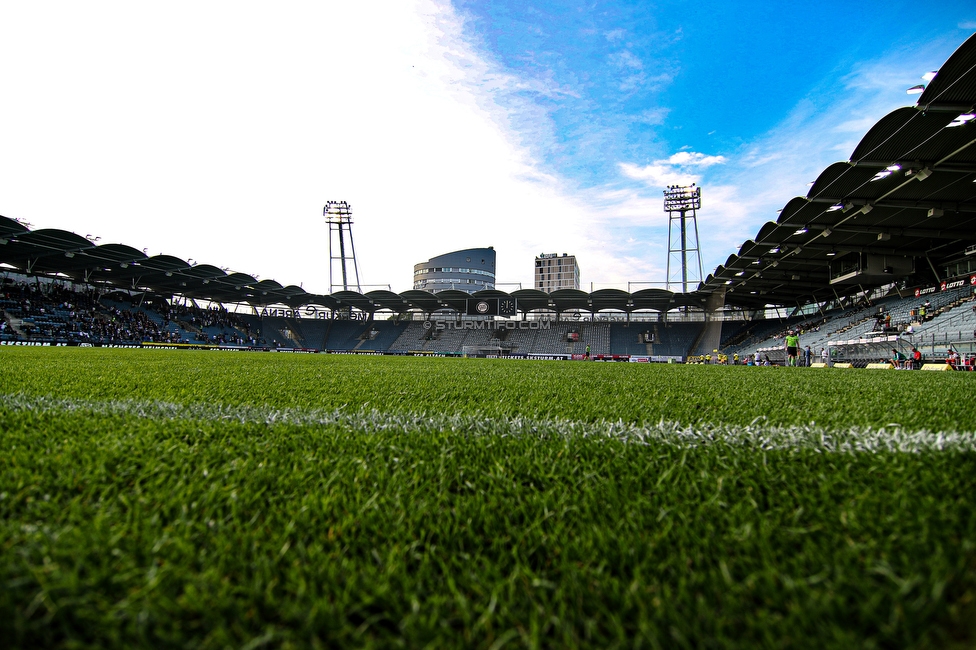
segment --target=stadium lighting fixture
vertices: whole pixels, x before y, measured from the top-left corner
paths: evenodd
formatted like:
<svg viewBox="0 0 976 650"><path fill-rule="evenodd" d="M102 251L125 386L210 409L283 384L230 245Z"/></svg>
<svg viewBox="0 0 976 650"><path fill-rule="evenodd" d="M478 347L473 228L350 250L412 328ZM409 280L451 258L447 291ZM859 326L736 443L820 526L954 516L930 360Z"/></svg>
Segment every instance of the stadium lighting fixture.
<svg viewBox="0 0 976 650"><path fill-rule="evenodd" d="M847 212L854 208L854 206L853 202L848 202L843 204L842 211Z"/></svg>
<svg viewBox="0 0 976 650"><path fill-rule="evenodd" d="M829 228L825 228L822 232L822 237L825 237L823 238L829 237L832 233L832 232Z"/></svg>
<svg viewBox="0 0 976 650"><path fill-rule="evenodd" d="M746 273L743 271L738 271L735 275L736 277L740 277L744 275Z"/></svg>
<svg viewBox="0 0 976 650"><path fill-rule="evenodd" d="M330 286L330 294L338 289L345 291L352 289L358 292L362 292L352 233L352 207L347 201L330 201L326 202L323 213L329 228ZM355 285L352 281L347 271L347 267L350 263L355 276ZM337 281L336 266L341 273L341 284ZM345 241L347 237L351 253L347 253ZM335 244L336 240L338 244L337 250Z"/></svg>
<svg viewBox="0 0 976 650"><path fill-rule="evenodd" d="M907 89L906 93L911 95L924 93L925 88L925 84L920 84Z"/></svg>
<svg viewBox="0 0 976 650"><path fill-rule="evenodd" d="M976 114L972 113L965 113L959 115L951 122L947 125L947 128L958 127L963 125L972 120L976 118Z"/></svg>
<svg viewBox="0 0 976 650"><path fill-rule="evenodd" d="M664 191L665 197L665 211L687 211L701 209L701 189L693 183L690 187L676 186L672 186Z"/></svg>
<svg viewBox="0 0 976 650"><path fill-rule="evenodd" d="M929 82L935 78L938 72L939 71L929 71L922 76L921 79L926 82Z"/></svg>
<svg viewBox="0 0 976 650"><path fill-rule="evenodd" d="M836 250L834 249L829 250L826 254L828 257L832 257L836 255Z"/></svg>
<svg viewBox="0 0 976 650"><path fill-rule="evenodd" d="M805 226L796 230L793 234L794 236L799 235L805 234L809 231L808 230Z"/></svg>
<svg viewBox="0 0 976 650"><path fill-rule="evenodd" d="M827 212L834 212L840 210L842 210L844 206L842 204L838 203L831 206L827 208Z"/></svg>
<svg viewBox="0 0 976 650"><path fill-rule="evenodd" d="M780 253L780 249L779 247L775 247L771 249L770 249L769 253L772 254L776 254Z"/></svg>
<svg viewBox="0 0 976 650"><path fill-rule="evenodd" d="M883 170L878 172L875 176L871 178L869 182L880 180L889 176L893 173L900 170L901 166L897 164L892 164L894 165L890 165Z"/></svg>
<svg viewBox="0 0 976 650"><path fill-rule="evenodd" d="M692 271L691 281L695 280L694 271L697 265L697 276L699 282L704 276L701 265L700 244L697 225L697 210L701 208L701 187L693 183L689 186L673 185L664 190L664 209L669 215L669 234L668 257L666 274L667 280L667 288L671 290L672 278L671 264L673 259L680 268L682 292L687 293L689 282L689 267ZM689 255L698 260L696 266L693 260L689 262ZM695 240L691 242L692 235Z"/></svg>
<svg viewBox="0 0 976 650"><path fill-rule="evenodd" d="M858 212L860 214L866 214L870 212L874 209L874 206L870 204L866 204L860 208Z"/></svg>
<svg viewBox="0 0 976 650"><path fill-rule="evenodd" d="M914 172L914 176L917 180L922 181L926 179L932 175L932 173L930 169L926 167L918 171Z"/></svg>

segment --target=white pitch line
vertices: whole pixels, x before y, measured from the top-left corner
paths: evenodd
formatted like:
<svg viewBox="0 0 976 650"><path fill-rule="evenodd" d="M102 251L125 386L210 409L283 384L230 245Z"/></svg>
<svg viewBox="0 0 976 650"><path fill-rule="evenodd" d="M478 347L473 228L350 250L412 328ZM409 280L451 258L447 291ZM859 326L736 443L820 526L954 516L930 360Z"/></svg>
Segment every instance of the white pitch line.
<svg viewBox="0 0 976 650"><path fill-rule="evenodd" d="M830 429L813 424L798 426L773 426L759 419L748 425L706 424L687 425L669 421L646 425L607 421L588 422L569 420L471 415L430 414L411 412L387 412L370 409L321 410L193 403L184 404L156 401L120 400L85 400L46 396L0 395L0 411L128 416L155 420L218 421L252 424L330 427L366 434L395 430L407 432L445 431L484 436L586 437L642 444L663 444L685 448L694 448L724 445L758 450L809 449L827 453L871 453L884 452L917 453L932 451L976 452L976 432L909 431L897 425L879 428L857 427Z"/></svg>

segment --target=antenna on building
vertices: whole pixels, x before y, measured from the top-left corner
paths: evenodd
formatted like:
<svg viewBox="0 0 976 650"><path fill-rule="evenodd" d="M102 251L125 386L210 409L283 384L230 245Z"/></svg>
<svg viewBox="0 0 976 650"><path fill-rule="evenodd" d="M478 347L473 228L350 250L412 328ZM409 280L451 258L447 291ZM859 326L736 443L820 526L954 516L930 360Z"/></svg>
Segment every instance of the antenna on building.
<svg viewBox="0 0 976 650"><path fill-rule="evenodd" d="M362 293L352 234L352 208L346 201L328 201L322 211L330 230L329 250L330 254L330 293L334 293L338 289L345 291L352 290ZM350 262L355 276L355 283L351 284L347 268ZM340 271L341 283L337 282L335 270L337 265ZM350 253L347 256L345 241L347 235Z"/></svg>
<svg viewBox="0 0 976 650"><path fill-rule="evenodd" d="M672 283L677 284L677 280L672 274L672 260L680 264L680 277L681 291L687 294L689 278L689 253L698 261L691 268L691 280L696 283L703 281L696 212L701 206L701 189L693 183L690 187L673 185L664 190L664 207L669 216L669 239L667 269L667 289L671 290ZM691 233L688 222L690 218L693 235L693 242L689 241ZM677 224L678 232L674 232Z"/></svg>

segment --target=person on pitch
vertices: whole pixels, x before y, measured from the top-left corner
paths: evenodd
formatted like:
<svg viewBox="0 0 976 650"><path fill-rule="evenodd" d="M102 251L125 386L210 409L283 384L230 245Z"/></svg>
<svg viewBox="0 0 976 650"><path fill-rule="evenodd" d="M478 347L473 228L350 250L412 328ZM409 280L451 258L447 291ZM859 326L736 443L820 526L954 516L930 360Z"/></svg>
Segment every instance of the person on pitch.
<svg viewBox="0 0 976 650"><path fill-rule="evenodd" d="M799 338L794 330L789 330L785 340L785 344L787 355L787 366L797 367L797 358L799 346Z"/></svg>

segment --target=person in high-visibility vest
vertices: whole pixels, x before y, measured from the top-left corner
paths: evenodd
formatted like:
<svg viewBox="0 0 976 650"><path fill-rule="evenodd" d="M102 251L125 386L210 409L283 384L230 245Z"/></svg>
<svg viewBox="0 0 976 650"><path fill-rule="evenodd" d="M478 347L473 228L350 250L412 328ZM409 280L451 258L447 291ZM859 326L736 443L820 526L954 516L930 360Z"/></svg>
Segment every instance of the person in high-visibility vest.
<svg viewBox="0 0 976 650"><path fill-rule="evenodd" d="M799 346L799 338L793 330L789 330L785 340L785 344L787 355L787 364L794 367L797 365L797 357Z"/></svg>

